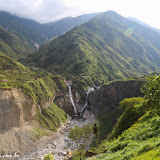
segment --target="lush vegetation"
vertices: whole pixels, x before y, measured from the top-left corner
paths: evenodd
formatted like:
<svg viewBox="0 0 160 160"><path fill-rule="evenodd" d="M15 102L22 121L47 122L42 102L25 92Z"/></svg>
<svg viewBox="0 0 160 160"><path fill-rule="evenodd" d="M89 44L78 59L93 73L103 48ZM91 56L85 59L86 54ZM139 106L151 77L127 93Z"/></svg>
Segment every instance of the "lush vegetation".
<svg viewBox="0 0 160 160"><path fill-rule="evenodd" d="M150 107L154 109L155 107L157 111L158 116L159 114L160 116L160 75L153 75L146 78L147 79L146 83L142 89L143 93L145 94L144 98L147 100L148 106L147 108L151 108Z"/></svg>
<svg viewBox="0 0 160 160"><path fill-rule="evenodd" d="M47 41L53 38L54 37L58 36L71 29L77 25L79 25L86 22L95 16L97 14L91 14L79 16L74 18L72 17L65 18L55 22L51 23L41 24L35 21L28 19L21 18L3 11L0 11L0 25L9 31L18 36L21 40L25 41L26 45L31 48L32 51L36 49L35 44L42 45Z"/></svg>
<svg viewBox="0 0 160 160"><path fill-rule="evenodd" d="M74 142L76 143L77 151L77 153L79 153L80 160L82 159L82 154L86 148L88 140L92 137L93 129L92 125L91 124L87 124L87 125L82 126L84 127L75 126L75 127L70 129L68 137Z"/></svg>
<svg viewBox="0 0 160 160"><path fill-rule="evenodd" d="M54 76L50 73L64 75L66 78L73 79L73 88L77 90L83 96L84 92L88 86L98 85L115 79L123 79L131 75L137 75L146 74L159 69L160 53L160 34L128 20L113 12L106 12L97 16L88 22L68 32L64 35L57 38L42 47L39 52L25 60L25 63L40 67L48 70L49 72L44 71L34 67L31 70L11 58L17 59L25 57L34 50L33 43L37 43L41 44L49 38L48 34L53 37L54 33L45 32L45 36L39 35L37 33L44 33L43 26L30 20L31 27L25 24L30 21L10 15L9 14L5 24L2 18L3 26L8 27L8 22L14 17L14 20L18 20L18 23L10 25L9 31L13 32L12 34L0 26L0 89L8 89L17 88L30 96L37 106L37 113L36 117L43 127L55 131L59 126L67 120L67 114L54 104L45 109L44 103L54 97L56 93L62 93L66 91L66 85L62 76ZM147 78L146 83L142 89L144 95L144 99L139 97L135 98L125 99L120 103L120 107L118 111L112 107L102 111L97 117L100 122L99 128L95 123L94 133L97 141L108 137L109 140L105 140L100 144L98 148L92 148L92 151L99 155L92 159L116 160L139 159L160 159L160 129L160 75L154 75ZM77 145L77 152L75 152L75 157L81 157L86 146L86 141L90 138L91 132L91 125L81 127L76 127L70 131L69 136ZM39 129L34 129L35 139L39 139L43 135L49 134ZM113 126L119 115L120 117L114 129ZM53 159L52 155L47 155L45 158ZM53 23L44 27L52 27ZM36 32L36 28L41 26ZM65 26L60 33L65 30ZM58 27L61 23L57 24ZM132 87L136 90L135 86ZM108 84L104 84L106 87Z"/></svg>
<svg viewBox="0 0 160 160"><path fill-rule="evenodd" d="M19 87L19 86L27 81L31 80L35 80L35 78L38 78L38 74L37 73L30 70L28 68L17 62L11 58L0 52L0 80L5 79L9 80L7 81L9 82L4 82L0 81L0 88L8 88Z"/></svg>
<svg viewBox="0 0 160 160"><path fill-rule="evenodd" d="M46 101L52 100L56 93L63 92L65 92L66 88L66 85L63 78L60 76L54 76L51 74L47 72L45 72L41 70L33 71L19 63L9 57L8 57L2 53L0 53L0 88L5 89L9 89L18 88L28 95L29 96L30 96L37 106L37 120L46 128L54 131L59 127L61 122L65 122L67 117L67 116L64 111L59 108L54 104L49 107L45 109L44 110L44 105ZM39 105L42 109L42 114L39 110Z"/></svg>
<svg viewBox="0 0 160 160"><path fill-rule="evenodd" d="M26 57L33 52L31 48L29 48L29 47L26 43L26 42L22 40L12 33L9 32L0 26L0 51L13 58L16 59L22 58Z"/></svg>
<svg viewBox="0 0 160 160"><path fill-rule="evenodd" d="M106 110L104 110L98 114L96 118L97 118L99 122L100 132L98 138L98 142L100 143L101 141L106 139L111 133L113 129L115 124L116 124L117 118L118 117L122 114L119 110L110 108Z"/></svg>
<svg viewBox="0 0 160 160"><path fill-rule="evenodd" d="M126 97L141 96L143 96L141 89L142 85L144 84L145 78L139 77L137 78L131 77L124 80L117 80L107 83L106 83L96 90L93 95L94 95L92 99L89 98L91 105L97 104L102 102L104 103L100 105L101 109L100 110L98 106L97 109L98 110L99 110L98 114L96 114L96 117L99 123L100 131L98 138L99 143L100 141L105 139L110 136L113 129L116 124L119 117L123 114L125 110L125 106L124 105L123 109L118 109L119 101ZM131 101L134 105L134 100L139 103L142 99L140 98L138 98L140 101L137 101L137 98L133 98L134 99L126 99L126 105L128 104L127 102ZM91 92L90 97L92 97L92 93Z"/></svg>
<svg viewBox="0 0 160 160"><path fill-rule="evenodd" d="M37 116L38 121L40 122L43 127L53 131L55 131L60 127L61 123L62 123L66 122L67 116L67 115L63 110L56 106L56 104L53 104L47 108L43 109L42 112L43 113L38 113Z"/></svg>
<svg viewBox="0 0 160 160"><path fill-rule="evenodd" d="M143 103L143 98L139 97L135 97L133 98L127 98L120 102L120 109L125 109L125 110L118 120L118 121L110 136L110 138L117 137L124 131L132 126L139 118L145 114L145 107L146 103L144 101Z"/></svg>
<svg viewBox="0 0 160 160"><path fill-rule="evenodd" d="M139 75L149 73L159 69L159 63L160 57L159 52L160 33L158 33L126 19L117 14L113 12L108 12L98 15L87 23L79 26L68 32L64 35L57 38L42 47L39 52L26 60L26 64L30 63L39 67L44 68L55 74L58 73L66 76L77 77L93 82L98 84L115 79L127 77L133 75Z"/></svg>
<svg viewBox="0 0 160 160"><path fill-rule="evenodd" d="M54 156L50 153L51 154L47 154L44 158L44 160L54 160Z"/></svg>
<svg viewBox="0 0 160 160"><path fill-rule="evenodd" d="M16 61L11 58L0 52L0 88L12 88L16 87L19 88L23 88L26 93L33 97L35 96L47 93L49 97L50 95L51 97L51 92L54 92L52 93L53 95L56 89L61 91L62 90L64 91L66 86L65 85L64 80L65 79L60 76L54 76L51 74L47 72L42 70L36 69L36 71L33 71L33 69L30 69L24 66L20 63ZM2 82L2 79L7 79L7 82ZM45 89L43 93L42 94L42 90ZM43 96L39 97L40 98Z"/></svg>
<svg viewBox="0 0 160 160"><path fill-rule="evenodd" d="M91 159L95 159L114 160L118 160L133 159L131 158L137 159L134 157L140 157L143 159L146 159L141 157L146 155L149 151L153 150L152 153L155 153L158 148L159 151L160 137L159 135L160 131L160 126L159 128L160 122L160 117L154 112L148 112L137 121L134 125L127 130L122 133L117 139L113 139L113 140L109 142L107 141L103 142L99 147L97 151L99 153L104 153L94 158ZM155 159L158 157L160 158L160 155L157 154L157 156Z"/></svg>
<svg viewBox="0 0 160 160"><path fill-rule="evenodd" d="M99 126L97 122L95 122L93 126L93 134L95 135L96 143L97 145L98 141L99 131Z"/></svg>
<svg viewBox="0 0 160 160"><path fill-rule="evenodd" d="M160 159L160 154L158 153L160 149L160 117L158 113L156 105L158 105L157 101L157 98L152 98L159 96L159 88L160 84L158 75L152 75L154 76L146 77L147 81L142 90L144 91L144 99L139 97L126 99L120 102L120 106L119 108L124 110L123 114L122 114L117 123L115 129L113 129L110 140L106 140L101 143L98 148L91 149L96 153L102 153L90 159L118 160L127 160L131 159L135 160L152 159Z"/></svg>

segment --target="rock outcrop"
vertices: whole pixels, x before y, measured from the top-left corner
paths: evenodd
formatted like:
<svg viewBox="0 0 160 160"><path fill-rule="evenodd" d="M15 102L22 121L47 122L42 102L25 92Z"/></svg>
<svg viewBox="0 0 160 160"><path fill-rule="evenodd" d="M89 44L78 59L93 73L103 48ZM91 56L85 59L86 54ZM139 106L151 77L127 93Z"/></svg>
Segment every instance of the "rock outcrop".
<svg viewBox="0 0 160 160"><path fill-rule="evenodd" d="M123 112L123 110L119 110L118 108L120 100L121 101L125 98L130 98L135 97L142 96L141 90L140 89L144 82L145 81L137 80L130 80L126 81L116 81L109 84L105 84L99 88L95 91L90 93L88 97L88 101L89 107L91 111L94 115L96 115L98 122L99 120L100 128L100 133L99 137L101 140L106 138L109 133L111 133L114 126L117 122L118 119Z"/></svg>
<svg viewBox="0 0 160 160"><path fill-rule="evenodd" d="M36 106L33 102L31 98L22 92L21 90L17 89L8 90L0 89L0 131L3 130L7 130L12 127L16 127L21 125L25 122L26 122L35 118L36 114Z"/></svg>
<svg viewBox="0 0 160 160"><path fill-rule="evenodd" d="M129 80L127 81L116 81L109 84L106 84L104 85L100 88L95 91L90 93L88 98L89 104L93 112L93 113L97 114L97 113L106 109L110 107L115 109L118 107L120 100L121 102L124 98L128 98L142 96L142 93L140 89L141 87L144 83L144 81L134 80Z"/></svg>
<svg viewBox="0 0 160 160"><path fill-rule="evenodd" d="M70 98L68 90L65 94L58 96L56 96L55 101L56 104L61 108L68 114L71 116L75 115L74 114L74 111ZM72 90L72 94L73 98L77 111L77 112L79 115L85 103L85 92L83 95L79 95L81 94L77 91L79 90L73 89Z"/></svg>

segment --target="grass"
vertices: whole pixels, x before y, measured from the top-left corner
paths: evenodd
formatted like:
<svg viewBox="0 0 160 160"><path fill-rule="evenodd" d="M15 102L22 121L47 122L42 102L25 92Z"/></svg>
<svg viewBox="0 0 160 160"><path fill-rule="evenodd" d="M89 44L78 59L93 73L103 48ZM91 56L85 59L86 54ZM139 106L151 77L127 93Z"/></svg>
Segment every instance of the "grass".
<svg viewBox="0 0 160 160"><path fill-rule="evenodd" d="M35 72L12 59L12 58L8 57L2 53L0 53L0 85L0 89L10 89L17 88L21 91L22 91L30 97L36 105L37 107L37 119L42 125L42 126L46 128L54 131L59 127L61 122L63 122L62 123L66 121L67 116L64 111L60 109L54 104L51 106L45 109L43 109L44 107L45 102L52 99L56 94L63 93L66 91L66 85L63 78L60 76L54 76L51 74L47 72L40 70L39 70ZM38 107L39 104L43 110L43 112L41 114ZM2 82L1 80L6 78L8 82ZM42 133L37 133L40 134Z"/></svg>
<svg viewBox="0 0 160 160"><path fill-rule="evenodd" d="M139 156L135 158L132 158L132 160L159 160L160 158L160 147L156 148L144 153Z"/></svg>
<svg viewBox="0 0 160 160"><path fill-rule="evenodd" d="M56 104L52 104L52 105L45 109L43 109L42 113L38 112L37 117L37 119L43 127L50 130L55 131L60 127L61 123L65 123L67 118L67 115L63 110L56 106Z"/></svg>
<svg viewBox="0 0 160 160"><path fill-rule="evenodd" d="M12 57L12 58L17 60L17 59L26 57L30 54L33 53L33 48L31 48L25 43L27 42L23 40L18 37L14 34L9 32L5 29L1 27L0 28L0 51L11 57Z"/></svg>
<svg viewBox="0 0 160 160"><path fill-rule="evenodd" d="M41 68L44 68L50 72L56 74L56 73L67 76L76 77L83 79L85 78L86 82L92 84L99 85L105 82L111 81L117 79L123 79L127 77L135 75L148 74L154 71L159 70L159 62L160 58L159 54L160 46L159 48L160 35L155 32L151 30L129 21L123 17L117 14L113 14L108 12L109 13L103 13L97 16L88 22L73 29L63 35L56 38L54 40L40 48L38 52L25 60L26 64L37 66ZM134 28L134 34L126 35L127 28ZM147 39L149 43L145 43ZM157 38L152 38L155 36Z"/></svg>
<svg viewBox="0 0 160 160"><path fill-rule="evenodd" d="M160 117L154 112L148 112L143 116L131 127L123 132L117 139L115 137L113 140L109 141L104 141L98 148L96 152L101 154L95 158L91 159L94 160L124 160L135 159L133 160L140 159L146 159L141 157L143 157L143 156L149 159L149 157L152 158L153 156L158 159L160 156L158 153L160 144Z"/></svg>
<svg viewBox="0 0 160 160"><path fill-rule="evenodd" d="M47 136L50 134L48 132L43 130L43 129L38 128L34 128L32 134L32 139L36 141L40 139L41 137L45 135Z"/></svg>
<svg viewBox="0 0 160 160"><path fill-rule="evenodd" d="M79 160L80 158L79 153L76 149L72 154L73 160ZM85 156L85 152L83 152L81 157L82 159L87 158Z"/></svg>
<svg viewBox="0 0 160 160"><path fill-rule="evenodd" d="M124 131L132 126L139 118L145 114L145 110L144 109L146 105L146 102L143 101L143 98L139 97L136 97L132 98L126 98L122 101L120 103L120 107L118 108L124 109L125 107L125 110L121 116L119 118L117 123L110 136L110 138L118 137L118 135L119 135Z"/></svg>

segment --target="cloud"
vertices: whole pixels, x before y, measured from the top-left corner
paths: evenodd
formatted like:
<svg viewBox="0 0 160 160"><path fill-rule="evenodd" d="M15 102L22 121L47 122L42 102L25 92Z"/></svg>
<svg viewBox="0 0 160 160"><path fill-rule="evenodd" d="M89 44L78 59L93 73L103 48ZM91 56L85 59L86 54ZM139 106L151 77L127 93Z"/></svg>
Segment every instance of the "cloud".
<svg viewBox="0 0 160 160"><path fill-rule="evenodd" d="M71 16L76 16L82 13L80 12L82 11L76 10L78 9L71 5L73 4L68 4L66 0L0 0L0 10L8 11L9 12L18 16L25 17L23 18L28 18L36 20L40 22L44 22L56 20L64 17Z"/></svg>
<svg viewBox="0 0 160 160"><path fill-rule="evenodd" d="M156 27L160 28L160 24L158 20L160 12L159 7L159 0L130 0L132 1L126 0L0 0L0 10L8 11L9 12L18 16L35 20L41 22L49 22L63 18L69 16L76 16L88 13L101 12L109 10L113 10L124 16L129 17L134 17L140 20L155 26Z"/></svg>

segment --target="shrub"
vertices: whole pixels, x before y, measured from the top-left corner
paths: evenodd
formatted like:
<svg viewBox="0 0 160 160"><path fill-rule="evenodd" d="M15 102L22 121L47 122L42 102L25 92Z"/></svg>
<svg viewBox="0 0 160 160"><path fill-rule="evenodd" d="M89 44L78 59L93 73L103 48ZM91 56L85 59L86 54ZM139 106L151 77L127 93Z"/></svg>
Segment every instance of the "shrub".
<svg viewBox="0 0 160 160"><path fill-rule="evenodd" d="M130 127L143 115L144 115L145 111L144 109L145 103L142 103L140 102L143 102L143 98L137 97L139 98L133 97L135 98L130 98L124 99L124 100L120 102L120 108L125 108L125 111L124 112L120 117L118 121L114 130L112 131L111 138L116 137L122 133L124 131ZM138 106L134 104L139 104ZM141 103L142 104L140 104L139 103Z"/></svg>
<svg viewBox="0 0 160 160"><path fill-rule="evenodd" d="M54 160L54 158L52 154L50 153L51 154L47 154L44 158L44 160Z"/></svg>

